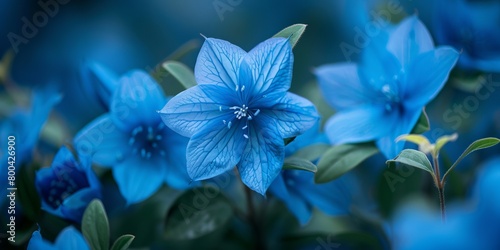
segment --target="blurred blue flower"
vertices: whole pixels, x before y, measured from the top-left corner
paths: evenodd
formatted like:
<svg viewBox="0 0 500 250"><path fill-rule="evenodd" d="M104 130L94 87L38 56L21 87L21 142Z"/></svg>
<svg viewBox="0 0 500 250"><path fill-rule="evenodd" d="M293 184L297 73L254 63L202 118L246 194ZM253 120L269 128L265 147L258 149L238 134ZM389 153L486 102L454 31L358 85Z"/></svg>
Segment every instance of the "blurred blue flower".
<svg viewBox="0 0 500 250"><path fill-rule="evenodd" d="M325 130L330 140L334 144L352 143L375 140L377 145L386 158L393 158L402 150L404 143L394 143L398 135L410 133L417 121L425 105L437 95L445 83L451 70L458 59L458 52L449 47L441 47L435 48L432 40L426 28L416 16L412 16L405 19L388 34L387 41L383 41L383 36L377 37L377 40L364 50L360 63L342 63L322 66L314 70L326 101L338 111L325 125Z"/></svg>
<svg viewBox="0 0 500 250"><path fill-rule="evenodd" d="M31 107L29 110L16 109L5 119L0 121L0 136L6 140L10 136L15 136L15 162L16 170L19 170L22 165L31 161L33 150L37 143L40 132L48 117L52 109L61 99L60 93L50 86L46 88L38 88L33 91ZM0 153L0 177L2 181L0 183L0 200L4 200L7 186L7 181L8 155L8 147L7 143L3 143Z"/></svg>
<svg viewBox="0 0 500 250"><path fill-rule="evenodd" d="M439 43L453 46L458 50L462 50L459 62L459 66L465 69L469 69L480 70L490 72L500 72L500 32L498 32L500 28L500 2L488 0L482 1L458 0L445 0L443 1L437 1L435 24L436 32L436 38Z"/></svg>
<svg viewBox="0 0 500 250"><path fill-rule="evenodd" d="M129 204L140 202L149 197L165 182L175 188L187 188L190 181L186 171L186 160L184 156L188 139L177 134L165 126L157 112L167 101L158 84L146 73L142 71L132 71L124 76L119 80L118 87L111 100L110 112L97 118L81 130L75 138L76 148L83 154L89 154L93 156L93 161L100 165L113 168L113 174L121 193Z"/></svg>
<svg viewBox="0 0 500 250"><path fill-rule="evenodd" d="M447 220L446 223L442 223L440 215L437 211L427 211L417 206L413 206L403 209L396 218L394 224L394 228L395 249L500 249L500 240L497 235L500 230L500 194L498 191L500 187L500 158L497 157L484 164L483 170L477 179L471 199L464 203L453 206L448 206Z"/></svg>
<svg viewBox="0 0 500 250"><path fill-rule="evenodd" d="M89 202L96 198L101 199L101 187L99 181L93 171L89 157L81 156L76 160L73 155L66 147L62 147L55 156L50 168L43 168L36 173L35 185L42 201L42 209L54 215L80 223L83 213Z"/></svg>
<svg viewBox="0 0 500 250"><path fill-rule="evenodd" d="M39 230L33 232L32 236L29 242L27 249L30 250L61 250L65 249L78 250L89 250L90 248L87 242L79 231L72 226L68 226L60 232L54 244L50 242L43 239L41 235Z"/></svg>
<svg viewBox="0 0 500 250"><path fill-rule="evenodd" d="M243 183L251 189L263 195L269 186L279 173L282 167L285 152L283 139L299 135L315 124L318 119L317 111L311 102L287 91L290 87L292 75L293 59L292 49L287 39L281 38L271 38L258 45L248 53L236 46L226 41L211 38L207 38L199 53L195 68L195 74L198 85L188 89L175 96L160 112L165 123L176 132L190 138L187 150L187 167L189 176L195 180L207 179L221 174L237 166Z"/></svg>
<svg viewBox="0 0 500 250"><path fill-rule="evenodd" d="M314 173L297 170L282 170L280 174L274 181L269 188L270 192L285 203L287 207L295 216L299 221L301 225L305 225L310 219L312 215L313 207L317 207L322 211L330 215L343 215L348 214L351 207L356 202L354 197L361 192L356 178L353 173L348 173L336 180L325 184L316 184L314 181ZM303 134L299 136L292 142L286 146L286 156L289 157L299 150L314 145L327 144L328 140L325 134L319 132L319 122L316 125ZM310 159L315 161L318 159Z"/></svg>
<svg viewBox="0 0 500 250"><path fill-rule="evenodd" d="M82 83L83 93L89 97L89 99L96 99L97 101L104 110L108 111L111 104L111 100L114 93L117 88L118 88L119 78L113 71L101 64L97 62L93 61L88 61L83 64L80 72L81 76Z"/></svg>

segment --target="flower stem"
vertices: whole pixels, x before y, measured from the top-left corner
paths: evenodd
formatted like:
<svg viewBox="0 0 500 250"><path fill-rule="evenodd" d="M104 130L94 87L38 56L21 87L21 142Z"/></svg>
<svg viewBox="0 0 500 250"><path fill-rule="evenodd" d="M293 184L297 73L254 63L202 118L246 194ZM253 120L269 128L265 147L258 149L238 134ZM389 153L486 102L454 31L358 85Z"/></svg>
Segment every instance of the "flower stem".
<svg viewBox="0 0 500 250"><path fill-rule="evenodd" d="M446 222L445 200L444 191L444 185L443 181L441 181L439 164L437 155L436 157L433 156L434 166L435 175L436 181L435 179L436 186L438 190L439 197L440 203L441 215L443 223Z"/></svg>
<svg viewBox="0 0 500 250"><path fill-rule="evenodd" d="M254 207L252 195L252 190L250 190L245 184L244 186L245 194L247 203L248 211L249 222L252 228L256 242L255 249L266 249L264 241L263 236L260 229Z"/></svg>

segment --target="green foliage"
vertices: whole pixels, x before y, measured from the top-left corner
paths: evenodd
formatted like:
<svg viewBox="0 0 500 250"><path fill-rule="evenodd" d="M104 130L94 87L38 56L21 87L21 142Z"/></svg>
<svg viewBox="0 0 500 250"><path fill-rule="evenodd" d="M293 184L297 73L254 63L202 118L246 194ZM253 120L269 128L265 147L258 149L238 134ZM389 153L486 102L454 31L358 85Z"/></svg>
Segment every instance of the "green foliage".
<svg viewBox="0 0 500 250"><path fill-rule="evenodd" d="M178 244L187 243L191 240L205 239L210 236L217 238L217 235L221 235L229 225L230 220L233 215L233 211L231 206L225 198L220 194L220 190L215 187L200 187L188 191L178 198L167 214L164 236L164 239Z"/></svg>
<svg viewBox="0 0 500 250"><path fill-rule="evenodd" d="M284 159L283 169L292 170L303 170L315 173L317 171L317 167L310 161L302 158L294 157L289 157Z"/></svg>
<svg viewBox="0 0 500 250"><path fill-rule="evenodd" d="M318 163L318 170L315 176L315 183L325 183L333 180L356 167L366 159L379 152L378 148L372 143L362 143L360 144L347 144L335 146L329 149L320 159Z"/></svg>
<svg viewBox="0 0 500 250"><path fill-rule="evenodd" d="M194 74L192 70L182 63L175 61L166 61L166 62L162 64L163 68L169 73L180 83L187 89L196 85L197 85Z"/></svg>
<svg viewBox="0 0 500 250"><path fill-rule="evenodd" d="M92 250L105 250L109 249L109 243L110 235L108 219L105 210L101 201L95 198L87 207L84 213L82 220L82 232L84 236L89 244Z"/></svg>
<svg viewBox="0 0 500 250"><path fill-rule="evenodd" d="M436 177L432 166L426 155L422 152L416 150L410 149L405 149L393 160L389 160L386 162L387 164L396 163L402 164L413 167L421 169L430 173L433 177L434 180Z"/></svg>
<svg viewBox="0 0 500 250"><path fill-rule="evenodd" d="M118 238L113 244L111 248L111 250L124 250L128 249L128 248L132 242L134 240L135 236L127 234L128 235L123 235Z"/></svg>
<svg viewBox="0 0 500 250"><path fill-rule="evenodd" d="M273 36L274 37L281 37L289 39L292 49L296 45L304 32L307 26L308 25L302 24L294 24L282 30Z"/></svg>
<svg viewBox="0 0 500 250"><path fill-rule="evenodd" d="M446 178L449 174L459 163L464 158L471 153L478 150L488 148L494 146L499 143L500 143L500 139L491 137L486 138L480 139L475 141L467 147L467 148L446 172L443 177L443 183L446 179Z"/></svg>

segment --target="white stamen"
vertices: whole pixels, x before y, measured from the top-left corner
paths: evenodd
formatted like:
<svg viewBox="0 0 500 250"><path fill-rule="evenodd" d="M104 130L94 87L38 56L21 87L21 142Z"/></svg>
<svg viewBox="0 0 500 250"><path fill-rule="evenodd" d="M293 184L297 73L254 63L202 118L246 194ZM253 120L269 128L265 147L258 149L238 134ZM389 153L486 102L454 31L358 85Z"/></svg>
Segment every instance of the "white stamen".
<svg viewBox="0 0 500 250"><path fill-rule="evenodd" d="M247 119L250 120L252 120L252 116L250 114Z"/></svg>
<svg viewBox="0 0 500 250"><path fill-rule="evenodd" d="M242 85L241 91L242 93L245 89L245 85Z"/></svg>
<svg viewBox="0 0 500 250"><path fill-rule="evenodd" d="M222 106L219 106L219 111L222 111Z"/></svg>
<svg viewBox="0 0 500 250"><path fill-rule="evenodd" d="M242 127L243 130L247 128L249 126L245 125L246 126Z"/></svg>
<svg viewBox="0 0 500 250"><path fill-rule="evenodd" d="M236 85L236 87L235 91L238 91L239 89L239 85Z"/></svg>
<svg viewBox="0 0 500 250"><path fill-rule="evenodd" d="M225 120L223 120L223 124L226 124L227 121Z"/></svg>
<svg viewBox="0 0 500 250"><path fill-rule="evenodd" d="M243 133L244 138L249 139L248 135L244 134Z"/></svg>
<svg viewBox="0 0 500 250"><path fill-rule="evenodd" d="M227 123L229 124L227 126L229 130L231 127L232 122L231 121Z"/></svg>
<svg viewBox="0 0 500 250"><path fill-rule="evenodd" d="M260 113L260 109L257 109L255 113L254 112L254 116L256 116Z"/></svg>

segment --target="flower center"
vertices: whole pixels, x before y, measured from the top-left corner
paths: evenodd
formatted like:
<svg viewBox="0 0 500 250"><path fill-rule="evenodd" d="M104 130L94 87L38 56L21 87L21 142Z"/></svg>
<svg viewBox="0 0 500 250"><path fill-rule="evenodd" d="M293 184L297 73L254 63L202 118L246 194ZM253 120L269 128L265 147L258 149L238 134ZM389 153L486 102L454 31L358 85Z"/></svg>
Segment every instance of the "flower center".
<svg viewBox="0 0 500 250"><path fill-rule="evenodd" d="M243 134L243 137L247 139L249 138L248 133L249 135L249 131L248 127L249 121L250 121L260 113L260 109L254 109L256 110L251 109L245 104L241 105L243 106L235 106L229 107L229 110L232 110L234 115L237 120L241 120L242 118L246 118L246 120L243 126L242 127L243 130L247 130L247 132ZM228 126L226 128L230 129L233 123L231 119L230 121L223 120L223 123ZM219 110L223 112L223 107L219 105ZM243 90L244 88L244 84L242 88Z"/></svg>
<svg viewBox="0 0 500 250"><path fill-rule="evenodd" d="M132 147L132 153L138 155L139 153L141 157L148 159L157 153L161 155L165 155L165 151L159 145L163 137L163 131L165 126L161 121L156 127L152 126L139 126L132 130L128 144Z"/></svg>
<svg viewBox="0 0 500 250"><path fill-rule="evenodd" d="M79 170L74 167L72 162L65 162L63 167L54 172L54 178L50 181L47 199L49 205L55 209L61 205L65 199L73 194L79 190L90 186L87 179L85 173Z"/></svg>
<svg viewBox="0 0 500 250"><path fill-rule="evenodd" d="M400 99L398 93L392 89L391 88L389 85L390 84L385 84L382 88L382 92L386 99L385 100L385 108L387 111L391 111L395 108L400 105ZM397 80L397 76L395 76L395 80Z"/></svg>

